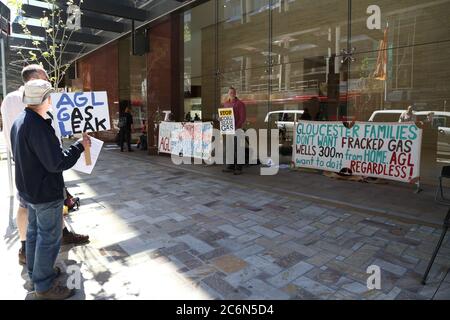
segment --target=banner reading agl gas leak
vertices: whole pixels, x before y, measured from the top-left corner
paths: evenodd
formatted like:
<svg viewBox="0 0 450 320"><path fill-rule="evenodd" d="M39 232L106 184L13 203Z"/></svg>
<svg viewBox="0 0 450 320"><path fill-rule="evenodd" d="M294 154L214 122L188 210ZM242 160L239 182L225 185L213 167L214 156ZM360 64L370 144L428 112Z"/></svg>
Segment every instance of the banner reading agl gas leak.
<svg viewBox="0 0 450 320"><path fill-rule="evenodd" d="M345 172L363 176L383 178L405 182L412 182L420 177L420 154L422 139L422 131L414 122L400 123L355 122L352 126L345 127L342 122L330 122L300 121L296 127L293 155L294 166L311 168L337 172Z"/></svg>

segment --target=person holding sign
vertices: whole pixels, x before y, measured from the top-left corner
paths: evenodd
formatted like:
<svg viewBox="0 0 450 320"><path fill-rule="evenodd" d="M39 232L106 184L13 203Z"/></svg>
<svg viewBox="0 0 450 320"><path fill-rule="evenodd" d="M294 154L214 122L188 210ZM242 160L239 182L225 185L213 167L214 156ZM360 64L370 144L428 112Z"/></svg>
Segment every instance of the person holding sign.
<svg viewBox="0 0 450 320"><path fill-rule="evenodd" d="M28 208L28 224L26 248L27 267L29 276L34 285L36 297L42 299L64 299L69 297L74 293L66 287L59 285L56 279L58 273L54 267L55 261L61 246L64 196L64 182L62 172L72 167L77 161L84 149L90 147L90 138L84 133L83 138L73 144L66 150L62 150L53 128L45 119L50 105L50 95L54 90L49 82L42 80L31 80L24 85L23 102L27 107L14 122L11 131L11 143L15 164L16 186L20 197L26 201Z"/></svg>
<svg viewBox="0 0 450 320"><path fill-rule="evenodd" d="M3 101L1 107L1 112L4 126L3 131L5 136L5 140L7 144L7 150L12 152L11 146L10 133L13 123L25 109L26 105L22 102L24 88L22 85L19 89L8 94ZM26 265L26 235L28 223L28 214L26 201L22 198L18 196L19 207L17 213L16 219L18 232L21 243L18 255L19 265ZM29 81L41 79L47 81L49 80L47 73L43 67L36 64L25 66L21 73L23 82L24 84ZM75 245L87 243L90 237L86 235L81 235L69 230L63 224L63 244L75 244ZM52 112L47 112L46 121L52 121L53 117Z"/></svg>
<svg viewBox="0 0 450 320"><path fill-rule="evenodd" d="M232 108L234 117L234 130L242 129L246 121L246 108L244 103L239 99L238 99L236 90L234 87L230 87L228 93L228 99L224 103L224 108ZM237 157L237 152L238 140L236 134L234 137L234 161L233 165L230 164L222 171L227 172L232 172L236 175L242 174L242 165L238 164Z"/></svg>

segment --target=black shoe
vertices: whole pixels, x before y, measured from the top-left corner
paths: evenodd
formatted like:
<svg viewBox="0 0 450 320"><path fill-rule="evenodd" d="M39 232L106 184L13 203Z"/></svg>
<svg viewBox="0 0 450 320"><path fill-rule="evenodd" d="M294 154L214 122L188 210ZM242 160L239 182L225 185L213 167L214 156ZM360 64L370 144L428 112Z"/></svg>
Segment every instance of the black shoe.
<svg viewBox="0 0 450 320"><path fill-rule="evenodd" d="M238 170L236 170L232 173L235 175L241 175L242 174L242 170L237 169Z"/></svg>
<svg viewBox="0 0 450 320"><path fill-rule="evenodd" d="M229 173L233 172L235 170L231 168L226 168L222 170L222 172Z"/></svg>
<svg viewBox="0 0 450 320"><path fill-rule="evenodd" d="M20 249L19 250L18 256L19 260L19 264L22 265L26 265L26 255L25 250L22 250L22 248Z"/></svg>
<svg viewBox="0 0 450 320"><path fill-rule="evenodd" d="M132 149L127 150L130 152L134 152L134 150Z"/></svg>

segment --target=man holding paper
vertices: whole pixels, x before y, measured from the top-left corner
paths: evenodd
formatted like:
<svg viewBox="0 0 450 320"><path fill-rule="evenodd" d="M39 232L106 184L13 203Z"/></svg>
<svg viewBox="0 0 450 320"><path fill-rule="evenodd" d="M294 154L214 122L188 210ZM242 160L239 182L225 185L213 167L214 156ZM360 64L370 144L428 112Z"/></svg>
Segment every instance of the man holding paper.
<svg viewBox="0 0 450 320"><path fill-rule="evenodd" d="M90 146L90 139L86 134L66 150L62 150L53 128L46 120L46 114L50 106L50 94L54 91L50 83L44 80L31 80L24 85L23 101L27 106L14 123L11 132L11 143L15 164L16 185L19 195L28 203L28 226L26 248L26 252L28 273L35 287L35 297L45 299L64 299L69 297L74 293L66 287L60 285L56 282L57 272L55 272L54 265L60 248L62 235L62 215L64 200L64 182L62 172L72 167L77 161L84 149Z"/></svg>
<svg viewBox="0 0 450 320"><path fill-rule="evenodd" d="M7 144L7 150L12 152L10 134L12 126L14 122L27 106L22 102L24 86L22 86L17 90L8 94L3 101L1 106L1 110L4 127L3 128L4 133ZM20 197L18 197L19 206L16 219L18 232L21 243L18 255L19 264L24 265L26 264L26 234L28 223L28 216L27 205L24 199ZM22 71L22 78L24 83L33 80L41 79L49 82L49 79L47 73L40 65L35 64L24 67ZM90 240L88 235L81 235L69 230L63 224L63 244L83 244ZM48 111L49 118L45 121L52 121L53 115ZM53 128L58 129L57 125ZM59 134L56 135L59 139Z"/></svg>

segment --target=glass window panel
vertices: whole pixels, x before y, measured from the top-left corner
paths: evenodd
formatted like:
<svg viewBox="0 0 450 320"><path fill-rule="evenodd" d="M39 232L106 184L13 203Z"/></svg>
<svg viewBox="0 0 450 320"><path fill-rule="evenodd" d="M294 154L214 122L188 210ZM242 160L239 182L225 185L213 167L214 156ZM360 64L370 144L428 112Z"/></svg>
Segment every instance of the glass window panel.
<svg viewBox="0 0 450 320"><path fill-rule="evenodd" d="M227 72L247 69L264 66L269 62L270 55L269 46L269 11L270 0L218 0L218 67L221 72Z"/></svg>

